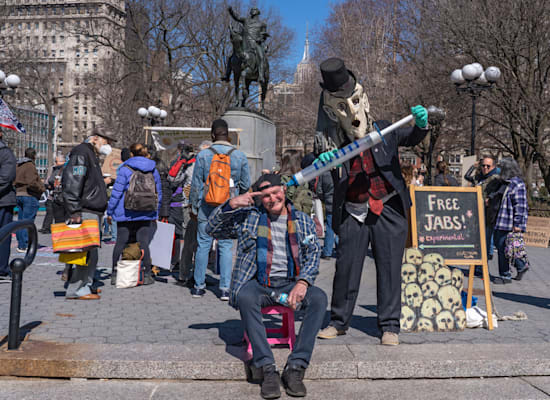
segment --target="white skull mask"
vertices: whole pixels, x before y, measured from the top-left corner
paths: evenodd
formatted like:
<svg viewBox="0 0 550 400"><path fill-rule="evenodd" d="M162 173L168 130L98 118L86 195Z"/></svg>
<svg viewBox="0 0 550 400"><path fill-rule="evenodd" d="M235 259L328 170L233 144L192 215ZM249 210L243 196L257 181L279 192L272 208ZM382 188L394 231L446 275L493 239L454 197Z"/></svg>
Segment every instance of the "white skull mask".
<svg viewBox="0 0 550 400"><path fill-rule="evenodd" d="M422 263L419 269L418 278L418 282L419 284L423 284L427 282L428 281L433 280L435 275L435 270L432 264L424 262L425 263Z"/></svg>
<svg viewBox="0 0 550 400"><path fill-rule="evenodd" d="M443 311L437 315L436 320L437 329L440 331L446 331L453 330L455 325L455 322L453 314L449 311Z"/></svg>
<svg viewBox="0 0 550 400"><path fill-rule="evenodd" d="M401 309L400 324L401 329L405 331L409 331L413 329L416 320L416 316L414 312L411 308L407 306L403 306Z"/></svg>
<svg viewBox="0 0 550 400"><path fill-rule="evenodd" d="M405 294L406 302L409 307L419 308L421 306L423 298L421 290L419 286L415 283L409 283L405 288Z"/></svg>
<svg viewBox="0 0 550 400"><path fill-rule="evenodd" d="M466 326L466 315L465 311L461 308L454 312L456 324L457 329L463 330Z"/></svg>
<svg viewBox="0 0 550 400"><path fill-rule="evenodd" d="M439 289L439 285L436 282L432 281L428 281L422 285L422 289L423 297L426 298L432 297L436 296Z"/></svg>
<svg viewBox="0 0 550 400"><path fill-rule="evenodd" d="M433 324L431 320L427 318L422 317L418 320L417 327L417 331L422 332L433 332L434 329Z"/></svg>
<svg viewBox="0 0 550 400"><path fill-rule="evenodd" d="M450 270L449 268L444 266L436 270L435 275L435 281L439 284L437 285L443 286L451 284L451 279L452 275Z"/></svg>
<svg viewBox="0 0 550 400"><path fill-rule="evenodd" d="M435 253L431 253L426 255L425 254L423 261L426 262L431 263L435 268L436 269L440 268L444 265L444 261L443 257L439 254Z"/></svg>
<svg viewBox="0 0 550 400"><path fill-rule="evenodd" d="M451 285L447 285L440 288L437 295L439 301L444 309L449 310L453 312L458 309L461 305L461 297L458 291L455 287Z"/></svg>
<svg viewBox="0 0 550 400"><path fill-rule="evenodd" d="M421 315L426 318L432 318L436 315L440 313L442 309L442 307L439 301L435 299L431 298L425 301L422 305L421 310Z"/></svg>
<svg viewBox="0 0 550 400"><path fill-rule="evenodd" d="M405 250L404 258L406 263L416 265L420 265L422 262L422 254L420 250L413 248L409 248Z"/></svg>
<svg viewBox="0 0 550 400"><path fill-rule="evenodd" d="M411 264L403 264L401 274L402 278L402 282L406 284L415 282L417 278L417 275L416 266Z"/></svg>
<svg viewBox="0 0 550 400"><path fill-rule="evenodd" d="M329 118L334 121L339 123L341 127L350 141L365 137L370 129L369 112L370 107L367 95L360 84L356 83L355 88L350 97L345 98L333 96L326 90L323 91L323 109Z"/></svg>
<svg viewBox="0 0 550 400"><path fill-rule="evenodd" d="M461 290L463 286L464 277L464 273L458 268L454 268L452 271L452 285L458 289L459 290Z"/></svg>

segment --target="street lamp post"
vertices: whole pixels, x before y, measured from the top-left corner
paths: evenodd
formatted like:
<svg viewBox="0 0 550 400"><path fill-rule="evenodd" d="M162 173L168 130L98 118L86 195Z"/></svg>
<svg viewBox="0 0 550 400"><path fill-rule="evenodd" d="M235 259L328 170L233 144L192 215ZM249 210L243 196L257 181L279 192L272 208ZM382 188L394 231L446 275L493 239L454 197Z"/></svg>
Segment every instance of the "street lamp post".
<svg viewBox="0 0 550 400"><path fill-rule="evenodd" d="M476 99L481 96L483 91L492 89L494 85L501 75L499 68L492 66L488 67L484 72L482 65L478 63L474 63L463 66L462 69L456 69L451 74L451 82L455 84L458 93L465 92L469 94L472 100L471 129L471 134L470 155L475 155L476 115Z"/></svg>
<svg viewBox="0 0 550 400"><path fill-rule="evenodd" d="M6 94L12 95L13 93L14 95L17 88L20 84L21 80L19 76L14 74L6 75L4 71L0 70L0 95L1 99Z"/></svg>
<svg viewBox="0 0 550 400"><path fill-rule="evenodd" d="M154 106L149 106L148 108L140 107L137 112L139 116L143 119L147 118L151 127L153 127L156 122L164 121L167 116L167 112ZM148 139L148 134L146 130L145 135L145 142L147 145Z"/></svg>

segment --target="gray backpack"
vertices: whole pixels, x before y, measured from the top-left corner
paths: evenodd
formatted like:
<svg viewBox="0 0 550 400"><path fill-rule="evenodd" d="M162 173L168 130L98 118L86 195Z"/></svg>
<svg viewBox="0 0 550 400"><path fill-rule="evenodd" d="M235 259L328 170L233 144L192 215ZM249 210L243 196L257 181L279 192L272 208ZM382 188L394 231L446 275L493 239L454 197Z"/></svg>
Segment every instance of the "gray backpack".
<svg viewBox="0 0 550 400"><path fill-rule="evenodd" d="M145 172L132 168L126 165L132 172L127 191L126 192L124 202L124 209L132 211L156 211L158 207L158 196L153 171Z"/></svg>

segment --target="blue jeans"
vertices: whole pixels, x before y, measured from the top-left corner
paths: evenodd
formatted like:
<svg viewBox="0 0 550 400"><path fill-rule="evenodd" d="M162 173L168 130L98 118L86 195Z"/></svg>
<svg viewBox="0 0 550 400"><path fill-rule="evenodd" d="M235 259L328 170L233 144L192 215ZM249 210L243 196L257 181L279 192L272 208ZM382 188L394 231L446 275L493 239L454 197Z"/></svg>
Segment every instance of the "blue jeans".
<svg viewBox="0 0 550 400"><path fill-rule="evenodd" d="M8 263L10 255L11 237L11 233L0 245L0 276L5 276L11 274ZM14 206L5 206L0 208L0 228L12 222L13 220Z"/></svg>
<svg viewBox="0 0 550 400"><path fill-rule="evenodd" d="M332 228L332 214L327 214L325 224L325 232L324 245L322 251L322 256L329 257L333 255L334 248L337 238Z"/></svg>
<svg viewBox="0 0 550 400"><path fill-rule="evenodd" d="M206 286L205 281L206 271L208 264L209 253L212 245L213 238L207 234L205 230L207 225L207 220L198 220L197 241L198 244L195 257L195 267L194 272L195 288L200 289L204 289ZM220 275L219 288L222 290L229 290L232 267L232 249L233 241L230 239L226 239L222 240L218 240Z"/></svg>
<svg viewBox="0 0 550 400"><path fill-rule="evenodd" d="M510 231L506 231L495 229L494 232L494 238L495 244L497 248L498 254L498 258L499 274L501 278L507 279L511 279L511 273L509 261L505 254L505 246L506 238L509 232ZM518 272L522 271L526 267L524 261L519 259L514 259L514 266Z"/></svg>
<svg viewBox="0 0 550 400"><path fill-rule="evenodd" d="M19 221L26 220L30 220L34 221L39 207L39 202L35 197L29 196L17 196L18 218ZM18 248L23 249L27 249L28 241L28 234L26 229L22 230L18 230L16 233L18 244Z"/></svg>
<svg viewBox="0 0 550 400"><path fill-rule="evenodd" d="M493 236L494 230L494 226L486 226L486 237L487 255L489 256L493 256L494 244L494 240Z"/></svg>
<svg viewBox="0 0 550 400"><path fill-rule="evenodd" d="M116 221L112 220L111 224L108 224L107 219L108 218L104 218L103 221L103 236L106 236L109 232L110 230L111 234L111 238L110 241L115 241L116 243L117 233L117 225Z"/></svg>

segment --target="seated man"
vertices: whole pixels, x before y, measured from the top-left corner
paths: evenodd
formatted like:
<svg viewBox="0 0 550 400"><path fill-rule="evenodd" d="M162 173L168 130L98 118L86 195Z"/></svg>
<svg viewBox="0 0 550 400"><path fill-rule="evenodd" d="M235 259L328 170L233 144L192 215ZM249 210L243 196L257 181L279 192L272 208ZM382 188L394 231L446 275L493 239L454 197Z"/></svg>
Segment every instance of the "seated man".
<svg viewBox="0 0 550 400"><path fill-rule="evenodd" d="M264 399L279 398L281 380L275 366L273 354L267 341L266 331L262 321L261 308L278 304L271 296L271 292L288 294L288 304L293 310L300 303L305 312L298 339L283 371L282 380L288 394L292 396L306 396L306 389L303 383L304 371L308 366L314 346L316 335L322 324L327 304L327 298L324 292L313 284L318 271L321 249L315 230L315 225L309 216L295 209L290 202L285 202L285 190L279 175L267 174L260 177L255 186L259 191L238 196L219 206L210 216L206 230L208 234L219 239L238 238L237 260L233 270L230 291L230 305L240 310L242 320L253 350L253 366L262 368L264 377L261 387L261 394ZM258 208L254 207L255 196L260 196L261 204Z"/></svg>

